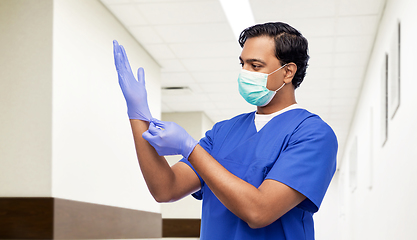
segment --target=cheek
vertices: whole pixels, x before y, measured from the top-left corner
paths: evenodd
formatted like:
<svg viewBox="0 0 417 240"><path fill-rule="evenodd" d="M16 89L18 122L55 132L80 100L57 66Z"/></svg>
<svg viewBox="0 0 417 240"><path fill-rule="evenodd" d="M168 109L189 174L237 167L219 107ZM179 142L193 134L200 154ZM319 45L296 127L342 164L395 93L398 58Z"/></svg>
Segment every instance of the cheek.
<svg viewBox="0 0 417 240"><path fill-rule="evenodd" d="M278 79L274 78L270 76L269 75L267 82L267 86L266 84L267 89L274 91L274 90L278 89L279 86L277 86L279 82Z"/></svg>
<svg viewBox="0 0 417 240"><path fill-rule="evenodd" d="M273 80L268 77L268 80L266 86L267 89L271 90L272 86L272 82Z"/></svg>

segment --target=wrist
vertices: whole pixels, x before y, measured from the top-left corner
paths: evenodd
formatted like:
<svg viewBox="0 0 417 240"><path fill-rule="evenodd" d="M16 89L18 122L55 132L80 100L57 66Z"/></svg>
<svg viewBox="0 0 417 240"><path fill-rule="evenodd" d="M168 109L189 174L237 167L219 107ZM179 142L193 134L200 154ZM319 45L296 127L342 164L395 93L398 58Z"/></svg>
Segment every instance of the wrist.
<svg viewBox="0 0 417 240"><path fill-rule="evenodd" d="M196 139L191 138L186 142L188 143L186 143L188 147L186 151L182 153L183 157L188 160L189 156L191 155L195 148L198 144L198 141L194 140Z"/></svg>
<svg viewBox="0 0 417 240"><path fill-rule="evenodd" d="M149 122L148 122L144 120L136 119L129 119L131 125L137 127L135 128L139 129L144 132L148 130L149 126Z"/></svg>
<svg viewBox="0 0 417 240"><path fill-rule="evenodd" d="M129 119L144 120L142 121L150 122L150 120L152 117L149 110L145 111L130 111L128 108L128 115Z"/></svg>

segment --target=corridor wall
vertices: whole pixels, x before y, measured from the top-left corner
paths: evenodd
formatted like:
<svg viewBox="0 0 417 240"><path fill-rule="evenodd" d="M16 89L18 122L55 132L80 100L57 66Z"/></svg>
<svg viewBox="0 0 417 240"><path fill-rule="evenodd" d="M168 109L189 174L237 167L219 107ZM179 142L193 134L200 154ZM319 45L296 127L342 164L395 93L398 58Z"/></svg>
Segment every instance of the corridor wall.
<svg viewBox="0 0 417 240"><path fill-rule="evenodd" d="M51 109L52 99L52 1L27 2L23 1L0 1L0 47L1 51L0 58L0 158L0 196L52 196L52 180L51 176L52 166L51 156L52 146L52 113Z"/></svg>
<svg viewBox="0 0 417 240"><path fill-rule="evenodd" d="M161 110L160 105L160 67L99 1L82 1L54 0L53 36L53 65L52 114L53 118L52 133L52 166L52 196L57 197L156 212L160 212L160 208L150 195L143 178L138 164L124 98L120 89L114 64L112 40L116 39L125 47L135 76L138 67L144 67L149 104L153 116L159 118Z"/></svg>
<svg viewBox="0 0 417 240"><path fill-rule="evenodd" d="M162 114L162 120L175 122L185 129L194 139L199 140L204 137L206 132L212 128L214 124L207 116L204 112L167 112ZM182 199L176 202L170 203L165 203L161 204L161 212L163 218L180 219L201 219L201 208L202 202L189 195ZM171 166L175 164L182 159L182 156L176 155L174 156L167 156L165 157Z"/></svg>
<svg viewBox="0 0 417 240"><path fill-rule="evenodd" d="M160 67L156 62L98 0L1 0L0 5L0 158L0 212L6 213L0 219L0 238L42 239L113 238L161 237L162 222L159 204L151 196L144 181L138 164L124 98L120 89L114 64L112 40L116 39L125 47L135 76L138 67L145 67L149 106L154 117L160 118Z"/></svg>
<svg viewBox="0 0 417 240"><path fill-rule="evenodd" d="M417 52L417 33L415 25L417 21L417 2L410 0L388 0L386 4L367 69L361 93L351 125L350 131L343 155L339 156L339 166L325 201L329 204L323 212L317 214L316 220L317 230L317 239L365 239L387 239L415 239L415 221L414 216L417 212L417 208L413 201L417 196L415 189L417 182L417 152L416 148L417 118L417 101L415 73L415 56ZM399 62L395 59L399 48ZM395 70L399 66L399 75Z"/></svg>

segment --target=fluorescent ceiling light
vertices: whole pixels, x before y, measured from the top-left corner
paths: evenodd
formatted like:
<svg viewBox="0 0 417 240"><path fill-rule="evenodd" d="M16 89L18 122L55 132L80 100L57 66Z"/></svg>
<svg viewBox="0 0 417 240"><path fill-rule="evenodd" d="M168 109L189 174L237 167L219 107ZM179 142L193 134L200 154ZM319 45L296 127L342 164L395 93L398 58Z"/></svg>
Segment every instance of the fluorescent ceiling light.
<svg viewBox="0 0 417 240"><path fill-rule="evenodd" d="M220 2L236 39L238 40L240 33L246 28L251 26L255 24L254 17L250 5L249 0L220 0Z"/></svg>

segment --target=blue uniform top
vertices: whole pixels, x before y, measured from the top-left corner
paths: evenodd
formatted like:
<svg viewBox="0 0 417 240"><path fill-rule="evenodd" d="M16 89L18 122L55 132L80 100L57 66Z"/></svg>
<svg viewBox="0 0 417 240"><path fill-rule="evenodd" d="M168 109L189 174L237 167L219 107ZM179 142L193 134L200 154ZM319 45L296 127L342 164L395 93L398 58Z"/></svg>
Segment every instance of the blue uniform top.
<svg viewBox="0 0 417 240"><path fill-rule="evenodd" d="M314 240L313 214L318 210L336 168L337 139L331 128L318 116L303 109L294 109L283 113L273 118L257 133L254 122L255 112L240 115L228 120L217 123L198 143L224 167L233 174L256 187L260 186L265 179L272 179L285 184L306 196L305 200L271 224L265 227L257 229L250 228L248 224L229 211L217 198L196 171L201 183L201 190L193 194L195 198L203 200L202 210L201 231L201 240L233 240L259 239ZM188 161L184 159L182 161L192 167Z"/></svg>

